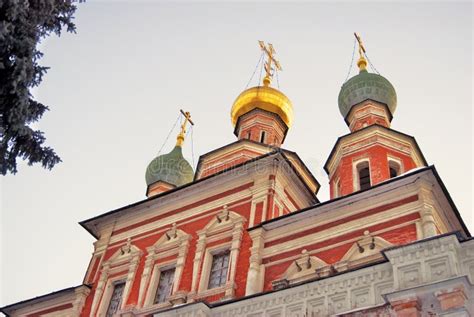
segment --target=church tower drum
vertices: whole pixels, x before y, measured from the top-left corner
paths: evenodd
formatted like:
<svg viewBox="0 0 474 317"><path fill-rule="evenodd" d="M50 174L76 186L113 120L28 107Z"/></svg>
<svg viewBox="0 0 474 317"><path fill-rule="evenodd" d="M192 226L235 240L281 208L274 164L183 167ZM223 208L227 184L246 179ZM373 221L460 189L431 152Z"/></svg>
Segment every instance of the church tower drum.
<svg viewBox="0 0 474 317"><path fill-rule="evenodd" d="M331 199L369 188L374 185L418 167L428 166L414 138L390 128L392 118L397 106L397 99L396 92L392 84L385 78L378 74L368 72L365 54L365 49L359 36L355 34L359 47L360 58L357 62L359 73L345 82L341 88L338 99L339 109L351 132L339 138L330 155L324 167L330 178L330 195Z"/></svg>
<svg viewBox="0 0 474 317"><path fill-rule="evenodd" d="M284 141L287 132L293 120L293 110L291 101L280 91L269 86L275 70L281 70L281 66L278 60L274 59L275 51L272 44L265 45L262 41L259 41L260 47L267 56L267 60L265 64L266 75L263 80L263 86L259 86L248 89L244 91L238 96L233 105L231 111L231 116L232 122L235 127L234 133L239 139L246 139L265 144L279 147Z"/></svg>

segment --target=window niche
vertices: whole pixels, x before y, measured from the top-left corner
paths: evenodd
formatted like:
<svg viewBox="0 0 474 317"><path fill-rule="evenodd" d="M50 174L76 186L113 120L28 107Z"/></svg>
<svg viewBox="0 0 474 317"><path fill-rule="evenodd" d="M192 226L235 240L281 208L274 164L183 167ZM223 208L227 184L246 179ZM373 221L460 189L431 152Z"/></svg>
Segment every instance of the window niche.
<svg viewBox="0 0 474 317"><path fill-rule="evenodd" d="M363 159L353 163L354 168L353 169L354 173L353 174L353 178L354 182L353 183L354 191L363 190L367 189L371 187L371 182L370 163L368 159Z"/></svg>
<svg viewBox="0 0 474 317"><path fill-rule="evenodd" d="M225 250L225 251L213 254L212 256L211 267L209 277L208 289L212 289L218 287L224 286L226 282L228 277L229 259L230 254L229 250Z"/></svg>
<svg viewBox="0 0 474 317"><path fill-rule="evenodd" d="M117 312L120 308L121 304L123 300L123 293L125 286L126 283L123 281L119 281L113 284L113 289L111 297L106 314L106 317L113 317Z"/></svg>
<svg viewBox="0 0 474 317"><path fill-rule="evenodd" d="M370 172L369 168L368 163L362 163L357 166L359 181L359 190L363 190L367 189L371 187Z"/></svg>
<svg viewBox="0 0 474 317"><path fill-rule="evenodd" d="M146 258L144 269L141 279L139 295L139 302L144 307L163 307L170 306L174 304L183 303L186 301L186 294L177 292L180 283L191 236L178 228L175 222L171 228L164 233L153 246L147 248L148 254ZM167 261L163 261L166 257Z"/></svg>
<svg viewBox="0 0 474 317"><path fill-rule="evenodd" d="M388 161L389 173L389 177L391 178L396 177L402 174L402 165L400 160L393 158L389 157Z"/></svg>
<svg viewBox="0 0 474 317"><path fill-rule="evenodd" d="M106 261L102 265L101 273L94 297L91 309L92 315L99 316L111 316L124 308L127 299L135 277L135 273L138 266L142 251L137 247L131 244L131 239L129 238L126 243L121 247ZM126 272L121 274L119 272Z"/></svg>
<svg viewBox="0 0 474 317"><path fill-rule="evenodd" d="M169 268L165 270L161 270L160 273L158 284L156 292L154 302L152 303L157 304L164 303L172 293L172 289L174 282L175 268L173 267L174 268Z"/></svg>
<svg viewBox="0 0 474 317"><path fill-rule="evenodd" d="M227 206L224 206L223 210L216 215L202 230L198 231L198 236L197 247L194 262L192 284L192 291L194 299L223 293L225 298L233 298L235 290L235 282L236 266L240 249L243 232L243 226L245 218L234 212L228 210ZM221 240L226 242L219 243Z"/></svg>

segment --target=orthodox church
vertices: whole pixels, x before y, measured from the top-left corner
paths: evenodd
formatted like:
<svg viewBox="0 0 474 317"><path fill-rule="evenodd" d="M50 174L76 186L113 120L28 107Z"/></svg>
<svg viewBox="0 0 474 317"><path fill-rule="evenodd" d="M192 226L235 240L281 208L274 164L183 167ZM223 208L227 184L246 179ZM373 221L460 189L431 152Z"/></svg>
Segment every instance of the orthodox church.
<svg viewBox="0 0 474 317"><path fill-rule="evenodd" d="M231 115L236 141L200 156L195 172L182 154L186 131L193 122L188 112L183 112L183 120L176 144L170 153L153 158L146 170L146 199L83 221L79 224L97 240L82 284L3 307L1 311L8 316L180 316L184 317L225 316L273 317L282 316L474 316L474 242L434 166L428 164L414 137L390 128L397 106L396 90L385 77L368 71L364 45L356 34L359 45L358 73L343 84L338 99L340 112L350 132L338 138L324 166L330 185L330 199L321 203L317 197L320 184L295 152L282 147L293 121L293 107L289 97L271 85L274 72L281 68L272 45L259 42L265 58L265 76L261 85L244 90L232 104Z"/></svg>

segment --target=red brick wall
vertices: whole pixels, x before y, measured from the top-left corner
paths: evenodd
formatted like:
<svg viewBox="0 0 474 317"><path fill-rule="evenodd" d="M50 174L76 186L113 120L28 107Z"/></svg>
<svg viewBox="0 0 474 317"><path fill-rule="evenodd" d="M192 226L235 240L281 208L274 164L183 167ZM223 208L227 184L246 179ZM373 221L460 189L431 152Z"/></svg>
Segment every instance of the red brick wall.
<svg viewBox="0 0 474 317"><path fill-rule="evenodd" d="M408 243L417 239L416 232L416 225L410 224L397 228L400 224L419 219L419 213L414 213L399 218L374 225L339 236L332 237L324 241L312 244L302 245L298 248L263 259L263 263L271 266L266 266L264 282L264 291L272 290L272 281L280 278L295 259L282 262L274 265L270 265L273 262L300 255L303 249L310 251L338 244L337 247L327 249L323 251L313 254L328 264L333 264L339 261L347 252L353 244L355 238L364 236L364 231L375 232L387 228L394 227L394 229L385 232L379 235L389 242L395 245L399 245ZM286 243L286 240L281 240L281 243ZM293 237L290 234L289 238ZM343 241L349 241L346 243Z"/></svg>
<svg viewBox="0 0 474 317"><path fill-rule="evenodd" d="M178 290L190 291L191 289L193 270L193 265L198 237L197 232L205 227L222 208L217 208L212 210L205 210L200 214L208 216L186 223L182 223L193 219L188 218L177 223L177 227L192 236L187 254L180 284ZM235 279L237 286L236 292L238 296L245 296L246 279L249 263L249 250L252 242L246 230L248 226L251 204L250 197L247 197L229 206L229 209L241 215L247 220L244 224L244 229L241 247L241 253L238 258L237 265L237 273ZM155 229L151 232L146 232L132 237L132 244L140 249L143 253L141 257L129 295L126 304L128 306L133 306L138 304L140 284L147 254L146 249L154 244L170 227L169 225ZM92 283L92 289L86 301L82 316L89 316L94 295L100 275L98 273L95 279ZM126 239L110 245L105 252L104 257L104 262L108 259L122 246L126 243ZM138 225L133 225L116 231L115 230L114 234L125 232L129 230L135 229ZM224 193L227 195L240 191L249 187L249 184ZM148 221L141 222L139 225L147 224L153 221L160 221L163 217L157 216ZM208 300L219 300L224 294L219 294L208 298ZM126 276L127 271L116 273ZM230 239L224 239L218 242L223 243ZM215 199L225 197L219 194ZM200 202L203 203L209 201L209 198ZM264 205L260 205L260 211Z"/></svg>
<svg viewBox="0 0 474 317"><path fill-rule="evenodd" d="M417 167L413 159L409 156L397 151L389 149L380 145L374 145L369 148L360 150L347 156L342 157L336 171L330 181L330 195L331 199L336 198L334 190L335 186L335 181L339 179L341 192L340 196L347 195L355 191L353 180L353 162L362 159L368 159L370 163L370 170L371 184L375 185L390 178L389 171L389 156L399 159L402 163L403 167L403 173Z"/></svg>

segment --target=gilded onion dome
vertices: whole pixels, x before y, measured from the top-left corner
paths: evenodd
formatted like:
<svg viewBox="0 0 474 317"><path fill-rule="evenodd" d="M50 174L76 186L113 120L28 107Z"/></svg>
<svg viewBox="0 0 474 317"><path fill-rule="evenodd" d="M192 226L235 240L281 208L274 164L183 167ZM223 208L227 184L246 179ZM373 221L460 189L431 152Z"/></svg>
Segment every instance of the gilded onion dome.
<svg viewBox="0 0 474 317"><path fill-rule="evenodd" d="M292 104L288 97L278 90L274 88L270 87L271 80L273 76L274 70L282 70L280 63L274 58L275 52L272 44L266 44L262 41L258 41L263 53L267 55L267 57L264 67L266 74L263 80L263 86L258 86L247 89L240 94L235 100L231 109L231 116L232 124L235 126L239 117L257 108L259 108L276 114L284 121L288 128L291 126L293 119L293 109Z"/></svg>
<svg viewBox="0 0 474 317"><path fill-rule="evenodd" d="M292 104L288 97L278 90L268 86L256 86L258 87L253 87L242 92L235 100L231 109L231 116L232 124L235 125L239 117L248 112L256 108L258 108L275 113L283 120L288 127L291 126L293 119L293 109Z"/></svg>

